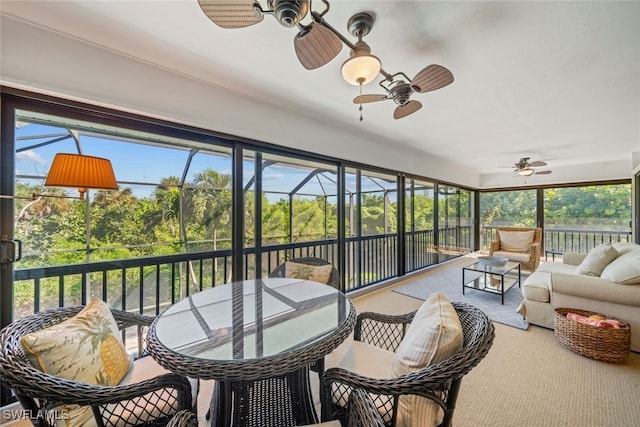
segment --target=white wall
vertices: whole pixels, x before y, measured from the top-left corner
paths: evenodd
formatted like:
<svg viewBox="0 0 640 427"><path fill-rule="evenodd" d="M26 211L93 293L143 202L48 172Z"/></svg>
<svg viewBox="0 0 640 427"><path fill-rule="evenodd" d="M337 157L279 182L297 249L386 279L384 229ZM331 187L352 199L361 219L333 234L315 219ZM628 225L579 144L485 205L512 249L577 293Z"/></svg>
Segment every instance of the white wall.
<svg viewBox="0 0 640 427"><path fill-rule="evenodd" d="M3 15L0 24L0 84L190 125L228 134L405 172L476 188L488 188L592 181L597 180L628 179L634 169L640 165L640 152L634 152L628 161L607 162L577 167L553 167L552 175L535 175L526 179L505 173L479 175L473 171L423 153L406 149L398 150L394 141L382 139L378 135L363 129L328 127L309 115L247 96L113 52L21 22Z"/></svg>
<svg viewBox="0 0 640 427"><path fill-rule="evenodd" d="M510 172L497 174L485 174L480 176L480 188L491 188L507 186L517 187L518 186L534 186L548 184L555 184L618 179L630 179L632 168L632 161L630 157L628 160L624 160L612 162L605 162L576 166L554 167L552 173L548 175L534 175L529 177L511 176ZM505 175L510 177L511 182L505 182Z"/></svg>
<svg viewBox="0 0 640 427"><path fill-rule="evenodd" d="M270 104L182 75L54 33L3 16L0 28L2 32L1 51L0 82L4 85L168 120L238 136L401 171L468 186L478 187L478 176L447 162L422 153L396 149L393 141L380 139L375 134L337 127L329 128L310 117L282 106Z"/></svg>

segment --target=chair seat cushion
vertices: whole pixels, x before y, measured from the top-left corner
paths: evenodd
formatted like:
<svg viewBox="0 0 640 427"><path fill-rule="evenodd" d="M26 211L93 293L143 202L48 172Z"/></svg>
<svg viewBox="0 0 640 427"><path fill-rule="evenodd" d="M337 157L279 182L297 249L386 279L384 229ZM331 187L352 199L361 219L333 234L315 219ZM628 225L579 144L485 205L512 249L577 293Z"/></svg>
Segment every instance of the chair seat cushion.
<svg viewBox="0 0 640 427"><path fill-rule="evenodd" d="M514 252L501 250L499 251L494 251L493 254L495 256L501 256L506 258L511 261L520 262L528 262L530 258L530 253L528 252L525 253L521 252Z"/></svg>
<svg viewBox="0 0 640 427"><path fill-rule="evenodd" d="M433 364L446 360L460 350L463 344L463 332L460 320L455 309L448 299L442 293L434 293L429 296L418 310L396 352L392 367L392 375L397 376L413 372L423 369ZM427 398L411 395L401 395L399 401L398 415L396 427L429 427L439 425L442 419L442 412L437 404Z"/></svg>
<svg viewBox="0 0 640 427"><path fill-rule="evenodd" d="M349 347L345 352L341 361L339 367L366 377L384 379L391 378L391 367L395 354L388 350L366 343L358 341L352 341ZM333 403L341 407L346 408L350 394L351 388L335 382L332 386L332 399ZM372 394L371 396L374 401L383 401L387 403L378 409L386 424L391 421L392 407L392 402L390 398L377 399L377 395Z"/></svg>
<svg viewBox="0 0 640 427"><path fill-rule="evenodd" d="M345 352L339 366L343 368L361 375L373 378L392 378L391 368L395 355L393 352L370 344L359 341L352 341L349 347Z"/></svg>
<svg viewBox="0 0 640 427"><path fill-rule="evenodd" d="M106 413L111 415L104 421L105 425L122 425L141 424L162 417L164 414L178 412L177 391L169 389L155 391L156 397L150 400L156 402L154 406L145 402L146 398L137 398L118 404L111 404L105 405ZM56 426L63 427L98 427L91 408L87 406L69 405L60 405L52 410L52 414L65 414L64 419L56 420ZM123 379L119 385L133 384L162 375L168 372L150 357L144 357L135 361L132 368Z"/></svg>

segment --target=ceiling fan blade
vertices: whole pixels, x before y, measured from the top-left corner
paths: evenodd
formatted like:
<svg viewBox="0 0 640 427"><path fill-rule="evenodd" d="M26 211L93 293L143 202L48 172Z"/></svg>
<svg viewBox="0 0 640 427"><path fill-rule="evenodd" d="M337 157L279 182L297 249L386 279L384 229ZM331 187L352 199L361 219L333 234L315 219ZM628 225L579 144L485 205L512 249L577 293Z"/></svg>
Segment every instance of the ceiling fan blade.
<svg viewBox="0 0 640 427"><path fill-rule="evenodd" d="M552 171L550 170L545 170L541 171L536 171L535 174L540 175L547 175L552 173Z"/></svg>
<svg viewBox="0 0 640 427"><path fill-rule="evenodd" d="M418 101L412 100L402 106L398 106L394 111L393 115L395 119L403 118L421 109L423 105Z"/></svg>
<svg viewBox="0 0 640 427"><path fill-rule="evenodd" d="M433 64L426 67L417 74L411 82L411 85L414 90L422 93L436 90L445 87L453 82L454 78L451 72L447 68L434 64Z"/></svg>
<svg viewBox="0 0 640 427"><path fill-rule="evenodd" d="M382 101L387 99L389 98L385 95L371 94L364 94L366 95L361 95L357 96L353 99L353 103L355 104L359 104L375 102Z"/></svg>
<svg viewBox="0 0 640 427"><path fill-rule="evenodd" d="M295 36L294 43L296 54L300 62L306 69L310 70L318 68L328 63L340 53L343 45L342 41L332 32L321 24L314 22Z"/></svg>
<svg viewBox="0 0 640 427"><path fill-rule="evenodd" d="M257 8L255 0L198 0L199 5L206 16L217 25L223 28L228 29L241 28L250 26L262 21L264 17L258 4Z"/></svg>
<svg viewBox="0 0 640 427"><path fill-rule="evenodd" d="M539 167L546 166L547 164L546 162L540 161L535 161L530 163L529 162L529 166L534 167Z"/></svg>

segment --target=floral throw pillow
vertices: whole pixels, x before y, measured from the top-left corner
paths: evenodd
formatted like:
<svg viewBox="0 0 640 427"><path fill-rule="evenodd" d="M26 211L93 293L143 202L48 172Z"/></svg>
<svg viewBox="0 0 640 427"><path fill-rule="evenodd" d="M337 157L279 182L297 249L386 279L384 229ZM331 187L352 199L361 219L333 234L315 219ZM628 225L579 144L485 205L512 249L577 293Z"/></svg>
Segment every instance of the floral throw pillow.
<svg viewBox="0 0 640 427"><path fill-rule="evenodd" d="M117 385L128 372L133 362L132 358L127 352L120 338L120 332L108 306L104 301L94 299L75 316L57 324L22 337L21 342L33 366L48 374L63 378L92 384L108 386Z"/></svg>
<svg viewBox="0 0 640 427"><path fill-rule="evenodd" d="M320 266L315 266L288 261L285 263L285 277L290 278L294 278L313 281L325 284L328 284L333 267L331 264Z"/></svg>

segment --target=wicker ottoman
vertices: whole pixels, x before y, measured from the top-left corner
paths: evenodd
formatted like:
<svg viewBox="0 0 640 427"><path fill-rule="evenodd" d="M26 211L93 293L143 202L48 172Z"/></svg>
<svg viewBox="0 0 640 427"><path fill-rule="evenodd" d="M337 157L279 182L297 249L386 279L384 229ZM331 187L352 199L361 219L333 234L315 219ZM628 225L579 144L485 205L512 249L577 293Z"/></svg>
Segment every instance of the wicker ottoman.
<svg viewBox="0 0 640 427"><path fill-rule="evenodd" d="M597 360L609 362L621 362L628 358L630 350L631 335L630 326L627 322L594 312L570 308L556 308L554 314L554 329L556 337L564 346L577 353ZM599 315L605 318L616 320L620 323L620 328L607 328L588 325L571 320L565 316L570 312L583 316Z"/></svg>

